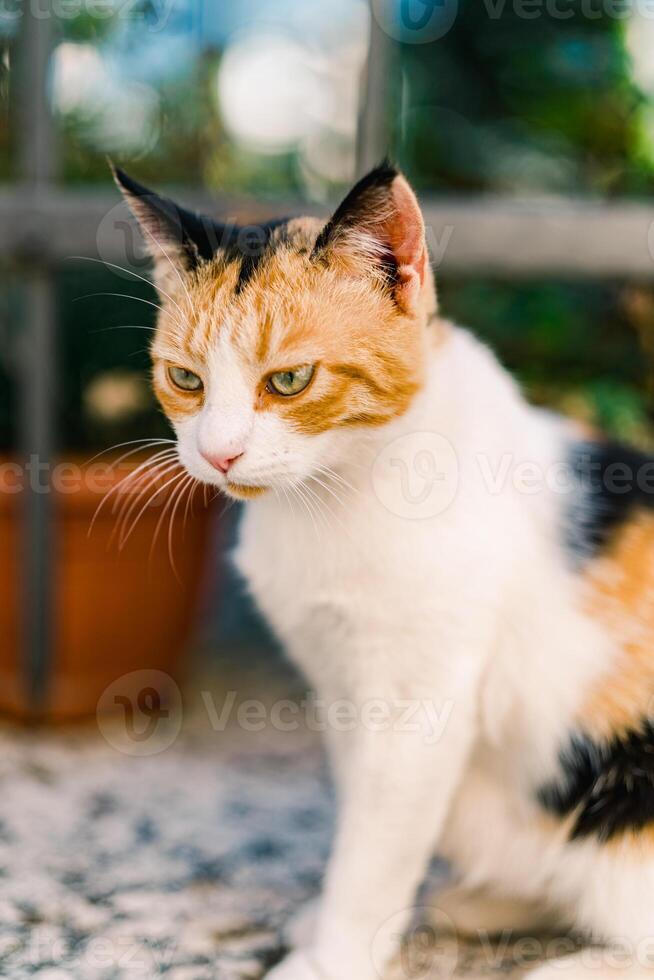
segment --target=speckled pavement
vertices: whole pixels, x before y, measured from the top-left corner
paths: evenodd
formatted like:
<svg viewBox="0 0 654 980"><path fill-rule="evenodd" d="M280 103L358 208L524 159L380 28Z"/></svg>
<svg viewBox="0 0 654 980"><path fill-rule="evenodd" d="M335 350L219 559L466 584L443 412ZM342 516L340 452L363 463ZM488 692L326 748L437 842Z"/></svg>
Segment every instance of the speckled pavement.
<svg viewBox="0 0 654 980"><path fill-rule="evenodd" d="M37 977L41 980L141 980L164 976L170 980L234 980L259 977L284 953L283 926L290 914L317 891L332 832L333 804L318 735L303 726L259 726L255 711L244 727L234 710L226 726L219 714L231 689L236 693L235 709L252 695L255 676L214 680L184 693L181 730L176 715L155 747L123 743L124 723L119 719L99 729L95 723L65 730L28 731L5 724L0 730L0 975L15 980ZM505 943L500 948L461 946L451 939L433 938L426 954L406 955L393 971L393 980L424 980L507 975L517 967L514 948ZM261 700L268 706L288 692L270 681Z"/></svg>

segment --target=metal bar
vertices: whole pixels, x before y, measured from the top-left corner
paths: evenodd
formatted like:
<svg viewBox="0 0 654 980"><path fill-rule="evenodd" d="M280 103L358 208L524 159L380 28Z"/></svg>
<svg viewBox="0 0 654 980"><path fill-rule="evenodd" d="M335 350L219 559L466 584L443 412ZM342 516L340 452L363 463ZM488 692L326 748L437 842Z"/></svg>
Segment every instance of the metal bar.
<svg viewBox="0 0 654 980"><path fill-rule="evenodd" d="M18 76L20 80L18 97L19 141L18 163L20 179L35 193L50 182L56 175L57 164L55 151L56 145L53 122L47 100L47 89L49 62L53 40L54 20L53 15L26 9L21 20L21 32L18 45Z"/></svg>
<svg viewBox="0 0 654 980"><path fill-rule="evenodd" d="M435 268L459 274L477 273L517 277L595 278L607 276L652 279L654 275L654 231L653 216L649 205L625 202L611 203L554 200L518 203L514 201L482 199L463 203L426 201L423 208L428 239Z"/></svg>
<svg viewBox="0 0 654 980"><path fill-rule="evenodd" d="M51 667L53 611L52 590L54 527L53 500L50 485L50 466L54 435L53 406L54 401L55 313L54 282L48 270L37 270L31 275L26 288L25 317L22 357L22 444L28 472L24 517L25 522L22 553L23 623L22 635L25 646L25 677L28 702L32 711L38 715L47 705L48 681Z"/></svg>
<svg viewBox="0 0 654 980"><path fill-rule="evenodd" d="M53 501L49 483L54 441L55 399L55 320L54 281L47 248L40 248L37 239L29 249L21 271L26 313L21 334L22 373L20 399L22 453L29 470L24 507L24 546L22 550L22 637L24 648L26 699L32 712L39 713L46 708L53 649L53 548L54 526ZM19 78L18 131L20 135L19 164L24 196L32 200L31 209L37 218L43 218L41 201L49 195L50 183L56 172L55 139L47 99L47 75L53 35L53 18L26 11L21 21L18 70ZM47 235L49 229L41 228L41 236Z"/></svg>
<svg viewBox="0 0 654 980"><path fill-rule="evenodd" d="M650 204L622 201L607 203L560 199L517 202L513 199L479 197L456 202L425 198L422 203L434 265L445 274L487 274L522 277L551 276L586 278L606 276L652 279L654 275L654 218ZM0 260L49 249L52 262L78 255L98 255L111 262L124 258L124 211L114 210L119 201L117 192L90 195L68 192L40 196L36 203L32 194L0 192ZM171 194L201 211L253 223L276 216L309 213L327 215L298 201L268 202L213 198L177 188Z"/></svg>
<svg viewBox="0 0 654 980"><path fill-rule="evenodd" d="M370 33L368 55L363 79L356 152L356 164L357 176L361 177L375 166L389 153L390 145L387 92L388 88L391 45L390 39L382 29L372 9L370 13Z"/></svg>

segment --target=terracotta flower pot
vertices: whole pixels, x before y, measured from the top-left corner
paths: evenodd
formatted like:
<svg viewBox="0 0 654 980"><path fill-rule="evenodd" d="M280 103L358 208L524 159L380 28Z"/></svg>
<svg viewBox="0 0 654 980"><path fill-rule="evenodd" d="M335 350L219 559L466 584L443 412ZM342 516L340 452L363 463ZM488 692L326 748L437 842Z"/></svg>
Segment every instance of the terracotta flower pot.
<svg viewBox="0 0 654 980"><path fill-rule="evenodd" d="M197 491L191 507L180 501L170 536L168 521L174 506L173 487L162 489L148 504L148 498L173 474L169 473L137 499L145 485L135 473L143 458L113 466L105 462L67 462L54 468L52 477L54 513L52 651L43 715L56 720L93 714L105 689L119 678L138 670L158 670L177 677L181 671L198 608L209 543L212 510ZM21 634L21 583L24 576L21 566L23 485L26 478L17 465L5 461L0 467L0 650L0 710L26 716L34 711L28 697L27 673ZM139 513L140 517L129 536L127 532Z"/></svg>

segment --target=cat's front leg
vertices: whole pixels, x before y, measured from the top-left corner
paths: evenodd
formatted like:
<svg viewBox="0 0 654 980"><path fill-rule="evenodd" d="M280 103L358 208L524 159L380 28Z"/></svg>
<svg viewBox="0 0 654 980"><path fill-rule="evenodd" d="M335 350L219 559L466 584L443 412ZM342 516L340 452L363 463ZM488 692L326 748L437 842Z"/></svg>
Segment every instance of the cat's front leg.
<svg viewBox="0 0 654 980"><path fill-rule="evenodd" d="M352 732L333 734L348 757L340 787L341 807L334 851L329 865L314 938L308 949L296 952L268 975L268 980L378 980L380 970L395 953L403 927L407 926L416 889L426 870L466 762L474 735L475 699L480 663L471 658L453 656L436 671L422 663L419 681L393 674L381 693L377 683L375 699L357 701L357 724ZM380 676L375 664L370 665L371 677ZM393 662L399 666L403 662L396 653ZM406 658L404 664L407 673L412 673Z"/></svg>

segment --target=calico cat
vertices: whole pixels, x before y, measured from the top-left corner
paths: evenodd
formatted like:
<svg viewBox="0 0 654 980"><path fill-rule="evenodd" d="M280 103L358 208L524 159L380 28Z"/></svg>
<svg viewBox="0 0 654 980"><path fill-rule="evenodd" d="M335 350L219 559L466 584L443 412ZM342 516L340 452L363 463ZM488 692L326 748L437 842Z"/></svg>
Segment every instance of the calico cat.
<svg viewBox="0 0 654 980"><path fill-rule="evenodd" d="M356 723L332 726L327 740L340 803L338 830L319 905L304 924L301 946L267 975L273 980L372 980L393 956L430 859L436 851L451 860L460 883L434 900L461 932L573 928L600 942L620 943L621 957L588 959L583 953L538 967L539 979L586 976L654 977L654 464L635 452L580 434L570 422L528 405L516 385L481 342L439 316L420 206L405 177L386 163L358 182L329 221L295 219L248 229L219 224L185 211L116 170L115 177L150 242L162 308L152 347L154 388L177 434L179 458L190 475L246 502L235 559L254 597L291 656L326 703L346 702L355 709ZM434 737L434 708L443 723Z"/></svg>

